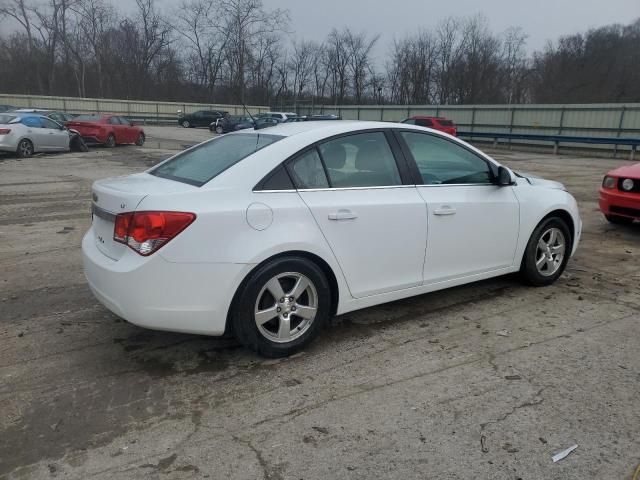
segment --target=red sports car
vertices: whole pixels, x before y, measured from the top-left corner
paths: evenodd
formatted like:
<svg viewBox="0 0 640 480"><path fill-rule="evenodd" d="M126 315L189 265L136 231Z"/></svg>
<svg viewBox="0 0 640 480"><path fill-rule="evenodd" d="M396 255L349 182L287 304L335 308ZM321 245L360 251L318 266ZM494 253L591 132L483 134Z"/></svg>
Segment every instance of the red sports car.
<svg viewBox="0 0 640 480"><path fill-rule="evenodd" d="M105 114L88 114L78 116L66 123L67 127L77 130L81 135L85 143L94 144L101 144L107 147L113 147L118 144L135 144L139 146L143 145L145 141L145 134L143 129L133 124L123 117L115 115Z"/></svg>
<svg viewBox="0 0 640 480"><path fill-rule="evenodd" d="M620 167L611 171L604 177L600 192L599 204L601 210L609 222L620 224L629 224L636 220L640 220L640 163L633 165Z"/></svg>
<svg viewBox="0 0 640 480"><path fill-rule="evenodd" d="M453 136L457 136L457 128L453 121L442 117L420 116L413 116L404 120L402 123L405 123L430 128L447 133Z"/></svg>

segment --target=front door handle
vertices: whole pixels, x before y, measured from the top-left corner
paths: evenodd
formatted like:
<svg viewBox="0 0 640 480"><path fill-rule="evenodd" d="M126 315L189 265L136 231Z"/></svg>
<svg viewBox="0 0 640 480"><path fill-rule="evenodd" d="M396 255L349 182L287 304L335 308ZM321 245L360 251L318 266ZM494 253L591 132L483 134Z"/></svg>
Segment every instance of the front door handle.
<svg viewBox="0 0 640 480"><path fill-rule="evenodd" d="M356 214L350 210L346 209L341 209L336 212L332 213L331 212L328 216L329 220L339 221L342 220L352 220L357 218L357 214Z"/></svg>
<svg viewBox="0 0 640 480"><path fill-rule="evenodd" d="M442 208L434 210L434 215L443 216L449 215L453 215L456 213L456 209L446 205L442 207Z"/></svg>

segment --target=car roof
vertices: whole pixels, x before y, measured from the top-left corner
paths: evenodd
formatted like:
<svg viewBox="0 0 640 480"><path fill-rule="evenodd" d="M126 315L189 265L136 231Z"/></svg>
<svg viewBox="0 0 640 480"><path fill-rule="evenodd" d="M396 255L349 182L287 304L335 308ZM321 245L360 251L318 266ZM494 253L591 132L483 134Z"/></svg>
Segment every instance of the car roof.
<svg viewBox="0 0 640 480"><path fill-rule="evenodd" d="M313 121L279 123L273 126L257 130L245 130L236 133L239 134L248 134L256 132L286 137L290 137L311 132L316 133L318 137L323 137L362 130L371 129L385 129L392 128L413 129L424 132L424 127L418 127L406 124L389 122L349 120L337 120L329 122L325 121ZM439 135L440 132L433 131Z"/></svg>

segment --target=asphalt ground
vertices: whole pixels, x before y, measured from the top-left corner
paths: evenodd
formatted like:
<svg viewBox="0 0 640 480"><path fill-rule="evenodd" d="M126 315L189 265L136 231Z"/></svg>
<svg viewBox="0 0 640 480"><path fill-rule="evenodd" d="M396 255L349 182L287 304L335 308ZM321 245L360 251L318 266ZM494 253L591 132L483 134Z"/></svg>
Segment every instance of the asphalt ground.
<svg viewBox="0 0 640 480"><path fill-rule="evenodd" d="M551 288L527 288L512 275L337 316L307 351L288 359L266 361L229 340L144 330L118 319L93 298L82 274L80 241L90 224L90 185L96 179L141 171L184 146L210 137L208 130L148 127L146 147L93 148L87 153L41 155L25 160L0 156L0 478L92 478L330 479L417 478L556 479L629 479L640 460L640 224L624 227L609 225L597 209L597 190L604 173L624 160L497 151L493 155L510 167L564 182L579 202L585 226L582 241L564 276ZM579 447L563 461L552 463L552 455L576 443Z"/></svg>

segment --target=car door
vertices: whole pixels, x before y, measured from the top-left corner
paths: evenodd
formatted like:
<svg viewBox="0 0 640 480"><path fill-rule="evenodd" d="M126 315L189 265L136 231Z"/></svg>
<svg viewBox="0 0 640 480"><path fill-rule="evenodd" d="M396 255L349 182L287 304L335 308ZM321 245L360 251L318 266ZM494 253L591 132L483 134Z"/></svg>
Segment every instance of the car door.
<svg viewBox="0 0 640 480"><path fill-rule="evenodd" d="M404 160L397 148L392 150L385 131L368 131L336 137L304 151L286 165L297 186L299 194L309 208L341 267L353 298L358 298L412 287L422 284L422 271L425 251L427 222L424 202L410 181Z"/></svg>
<svg viewBox="0 0 640 480"><path fill-rule="evenodd" d="M69 150L69 135L67 130L63 129L61 125L48 118L44 117L41 119L43 126L43 131L46 132L47 144L47 148L51 150Z"/></svg>
<svg viewBox="0 0 640 480"><path fill-rule="evenodd" d="M519 232L519 204L511 186L499 186L494 183L494 174L489 161L461 144L434 134L411 131L401 131L396 134L407 157L414 161L412 166L417 176L417 190L427 204L428 222L427 249L423 275L425 284L433 283L510 267L513 263Z"/></svg>
<svg viewBox="0 0 640 480"><path fill-rule="evenodd" d="M126 118L122 117L118 117L123 134L125 139L122 143L135 143L136 139L137 139L136 130Z"/></svg>
<svg viewBox="0 0 640 480"><path fill-rule="evenodd" d="M124 131L119 119L117 116L112 116L108 118L107 122L113 130L116 138L116 143L119 144L126 143L126 131Z"/></svg>
<svg viewBox="0 0 640 480"><path fill-rule="evenodd" d="M44 130L41 117L33 116L28 117L23 117L21 121L27 128L27 135L34 144L35 151L48 151L49 149L48 145L50 141L48 137L48 132Z"/></svg>

